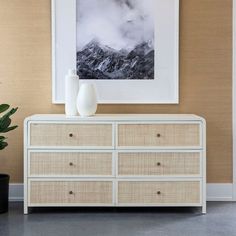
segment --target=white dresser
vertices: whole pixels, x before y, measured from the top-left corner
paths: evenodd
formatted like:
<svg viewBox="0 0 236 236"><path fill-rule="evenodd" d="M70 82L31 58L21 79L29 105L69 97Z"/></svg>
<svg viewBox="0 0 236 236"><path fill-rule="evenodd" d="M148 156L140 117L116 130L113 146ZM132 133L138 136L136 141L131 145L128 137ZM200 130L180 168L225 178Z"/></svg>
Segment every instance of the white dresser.
<svg viewBox="0 0 236 236"><path fill-rule="evenodd" d="M171 206L202 207L202 212L206 214L206 124L204 119L195 115L135 115L98 115L88 118L75 117L70 119L64 115L35 115L25 119L24 139L24 213L27 214L29 208L36 207L85 206Z"/></svg>

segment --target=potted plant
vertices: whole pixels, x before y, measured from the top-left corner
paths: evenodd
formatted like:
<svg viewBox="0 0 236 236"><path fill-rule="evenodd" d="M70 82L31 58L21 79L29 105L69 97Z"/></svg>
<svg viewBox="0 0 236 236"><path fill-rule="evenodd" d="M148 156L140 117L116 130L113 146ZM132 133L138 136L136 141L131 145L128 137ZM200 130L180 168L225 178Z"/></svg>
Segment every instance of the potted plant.
<svg viewBox="0 0 236 236"><path fill-rule="evenodd" d="M16 112L18 108L13 108L9 110L10 106L7 104L1 104L0 107L0 113L5 113L0 118L0 150L2 150L8 146L8 144L6 141L7 138L4 135L4 134L17 128L17 126L9 126L11 125L11 121L10 117ZM3 213L8 211L8 204L9 188L9 184L10 176L6 174L0 174L0 213Z"/></svg>

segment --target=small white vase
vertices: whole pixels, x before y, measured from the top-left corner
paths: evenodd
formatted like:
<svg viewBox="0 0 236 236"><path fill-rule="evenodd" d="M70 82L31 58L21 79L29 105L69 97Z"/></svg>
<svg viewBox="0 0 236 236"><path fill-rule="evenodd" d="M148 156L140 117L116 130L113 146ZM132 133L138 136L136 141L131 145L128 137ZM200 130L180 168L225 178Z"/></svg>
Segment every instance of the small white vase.
<svg viewBox="0 0 236 236"><path fill-rule="evenodd" d="M77 109L79 114L83 117L87 117L95 115L97 108L97 97L95 88L93 84L87 83L83 83L80 87L79 92L77 98Z"/></svg>

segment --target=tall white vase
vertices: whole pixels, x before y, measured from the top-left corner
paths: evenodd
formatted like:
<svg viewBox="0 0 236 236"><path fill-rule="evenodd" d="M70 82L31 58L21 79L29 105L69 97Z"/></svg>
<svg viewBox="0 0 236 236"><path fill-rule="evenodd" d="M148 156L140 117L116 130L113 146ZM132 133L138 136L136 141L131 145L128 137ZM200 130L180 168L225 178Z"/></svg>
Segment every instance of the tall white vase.
<svg viewBox="0 0 236 236"><path fill-rule="evenodd" d="M79 113L77 113L76 101L79 90L79 77L77 74L76 70L70 69L67 74L65 80L65 112L67 116L75 116Z"/></svg>
<svg viewBox="0 0 236 236"><path fill-rule="evenodd" d="M93 84L87 83L83 83L80 87L79 92L77 98L77 108L78 112L82 117L86 117L95 115L97 108L97 97L95 88Z"/></svg>

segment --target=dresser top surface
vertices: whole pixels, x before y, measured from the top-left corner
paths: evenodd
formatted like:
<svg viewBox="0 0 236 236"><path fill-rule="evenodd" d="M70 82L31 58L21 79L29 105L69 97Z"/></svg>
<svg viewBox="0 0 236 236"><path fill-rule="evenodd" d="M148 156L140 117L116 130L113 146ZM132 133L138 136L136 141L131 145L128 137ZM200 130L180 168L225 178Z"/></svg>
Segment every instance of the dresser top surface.
<svg viewBox="0 0 236 236"><path fill-rule="evenodd" d="M26 118L26 121L130 121L141 121L143 120L148 121L148 120L152 121L159 120L164 121L173 120L200 121L204 121L204 118L201 117L196 115L190 114L96 114L95 116L89 117L83 117L79 116L69 117L63 114L36 114Z"/></svg>

